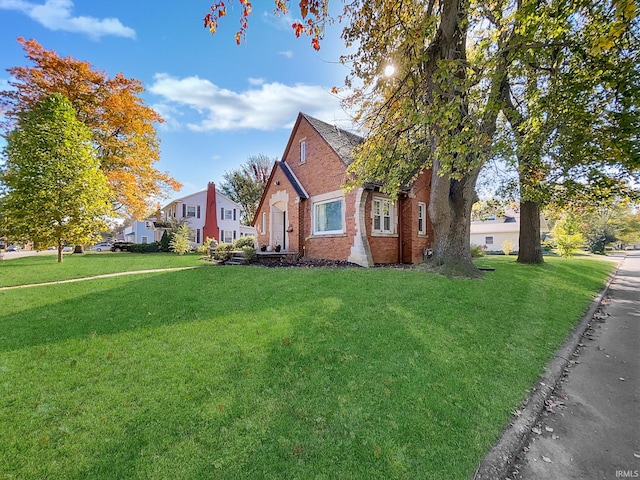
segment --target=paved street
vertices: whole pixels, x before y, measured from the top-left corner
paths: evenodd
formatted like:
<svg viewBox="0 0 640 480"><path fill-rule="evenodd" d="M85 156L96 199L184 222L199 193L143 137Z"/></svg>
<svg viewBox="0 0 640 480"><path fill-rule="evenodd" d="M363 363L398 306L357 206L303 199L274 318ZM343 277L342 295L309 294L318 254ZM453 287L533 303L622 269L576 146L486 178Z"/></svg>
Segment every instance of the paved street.
<svg viewBox="0 0 640 480"><path fill-rule="evenodd" d="M517 479L526 480L540 480L640 478L640 256L636 252L624 259L603 303L602 315L598 313L586 333L561 386L552 399L557 403L549 405L552 413L546 414L533 436Z"/></svg>

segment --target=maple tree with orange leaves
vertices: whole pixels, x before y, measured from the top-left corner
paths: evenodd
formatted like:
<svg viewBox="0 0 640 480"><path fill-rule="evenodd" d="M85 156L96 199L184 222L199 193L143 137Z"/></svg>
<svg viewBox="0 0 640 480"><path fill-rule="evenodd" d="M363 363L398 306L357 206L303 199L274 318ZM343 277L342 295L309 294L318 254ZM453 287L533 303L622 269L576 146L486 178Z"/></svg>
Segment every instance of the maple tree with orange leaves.
<svg viewBox="0 0 640 480"><path fill-rule="evenodd" d="M1 126L7 132L12 130L20 116L54 93L58 93L69 99L76 112L78 120L88 126L92 133L92 140L97 147L101 170L105 173L114 199L114 211L142 219L154 205L150 201L182 186L166 172L159 172L153 165L160 159L159 142L154 124L164 121L159 114L144 104L139 95L145 90L139 80L126 78L120 73L110 78L106 72L94 69L90 63L70 57L62 58L54 51L45 49L36 39L27 40L19 37L18 42L23 46L27 57L34 65L7 69L13 79L9 83L11 90L0 91L0 110L6 116Z"/></svg>

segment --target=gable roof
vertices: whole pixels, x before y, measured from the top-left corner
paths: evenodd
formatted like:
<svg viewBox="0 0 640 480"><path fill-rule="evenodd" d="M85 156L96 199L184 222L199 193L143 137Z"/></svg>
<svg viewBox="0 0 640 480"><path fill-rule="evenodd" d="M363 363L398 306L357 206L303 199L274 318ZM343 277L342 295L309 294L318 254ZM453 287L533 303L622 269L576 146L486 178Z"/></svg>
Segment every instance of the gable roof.
<svg viewBox="0 0 640 480"><path fill-rule="evenodd" d="M296 176L287 164L283 161L275 161L268 179L266 183L258 205L256 209L256 213L251 223L254 228L258 219L257 213L261 210L266 197L266 194L272 184L274 175L278 168L280 168L285 176L292 186L298 196L302 199L308 199L309 195L308 194Z"/></svg>
<svg viewBox="0 0 640 480"><path fill-rule="evenodd" d="M300 113L296 126L297 126L301 118L305 118L310 124L336 153L345 165L347 166L353 162L352 152L355 147L365 140L358 135L347 131L303 113Z"/></svg>
<svg viewBox="0 0 640 480"><path fill-rule="evenodd" d="M309 197L306 191L290 168L285 162L281 161L277 161L276 165L282 168L283 172L295 190L299 197L303 199L308 199Z"/></svg>

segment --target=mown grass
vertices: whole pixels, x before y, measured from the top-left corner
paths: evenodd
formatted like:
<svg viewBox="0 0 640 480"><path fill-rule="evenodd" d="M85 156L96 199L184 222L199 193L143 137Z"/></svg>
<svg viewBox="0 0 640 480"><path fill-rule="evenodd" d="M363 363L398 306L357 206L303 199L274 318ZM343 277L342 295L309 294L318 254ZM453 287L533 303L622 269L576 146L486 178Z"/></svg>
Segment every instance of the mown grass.
<svg viewBox="0 0 640 480"><path fill-rule="evenodd" d="M64 280L119 272L202 265L206 262L201 262L202 255L192 254L181 256L169 253L163 254L144 254L116 253L107 252L99 253L90 252L83 254L65 254L62 263L57 263L57 256L53 254L43 254L0 261L0 287Z"/></svg>
<svg viewBox="0 0 640 480"><path fill-rule="evenodd" d="M105 279L0 292L0 478L165 479L464 479L469 478L549 359L599 290L613 265L589 260L550 259L543 267L525 267L505 257L482 260L498 267L482 280L450 279L415 271L387 269L270 269L258 267L217 267Z"/></svg>

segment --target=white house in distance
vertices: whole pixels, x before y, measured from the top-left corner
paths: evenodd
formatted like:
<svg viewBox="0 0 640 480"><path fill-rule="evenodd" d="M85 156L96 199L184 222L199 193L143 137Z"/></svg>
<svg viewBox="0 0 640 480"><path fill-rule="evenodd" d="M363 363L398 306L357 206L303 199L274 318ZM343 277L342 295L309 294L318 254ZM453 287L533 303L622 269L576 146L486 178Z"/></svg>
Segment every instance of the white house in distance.
<svg viewBox="0 0 640 480"><path fill-rule="evenodd" d="M173 200L154 216L149 217L142 221L134 221L131 225L126 227L123 234L125 241L130 241L134 243L150 243L156 241L160 241L169 221L173 220L186 222L192 233L191 242L194 247L201 246L207 237L213 238L219 243L233 243L238 237L255 234L255 227L240 225L241 206L216 190L214 183L210 182L207 189Z"/></svg>
<svg viewBox="0 0 640 480"><path fill-rule="evenodd" d="M255 234L255 228L241 225L240 220L242 210L241 206L216 190L214 182L210 182L206 190L194 193L172 201L162 209L162 217L163 221L178 220L184 220L192 232L191 242L196 246L201 246L206 238L215 238L218 243L232 243L241 236Z"/></svg>
<svg viewBox="0 0 640 480"><path fill-rule="evenodd" d="M503 248L503 244L507 241L511 242L511 250L515 252L519 250L519 240L520 218L519 213L512 210L508 210L502 215L491 215L479 220L472 220L470 230L470 244L482 247L485 251L492 252L500 252ZM540 223L541 235L549 234L549 228L546 221L542 215L540 215Z"/></svg>

